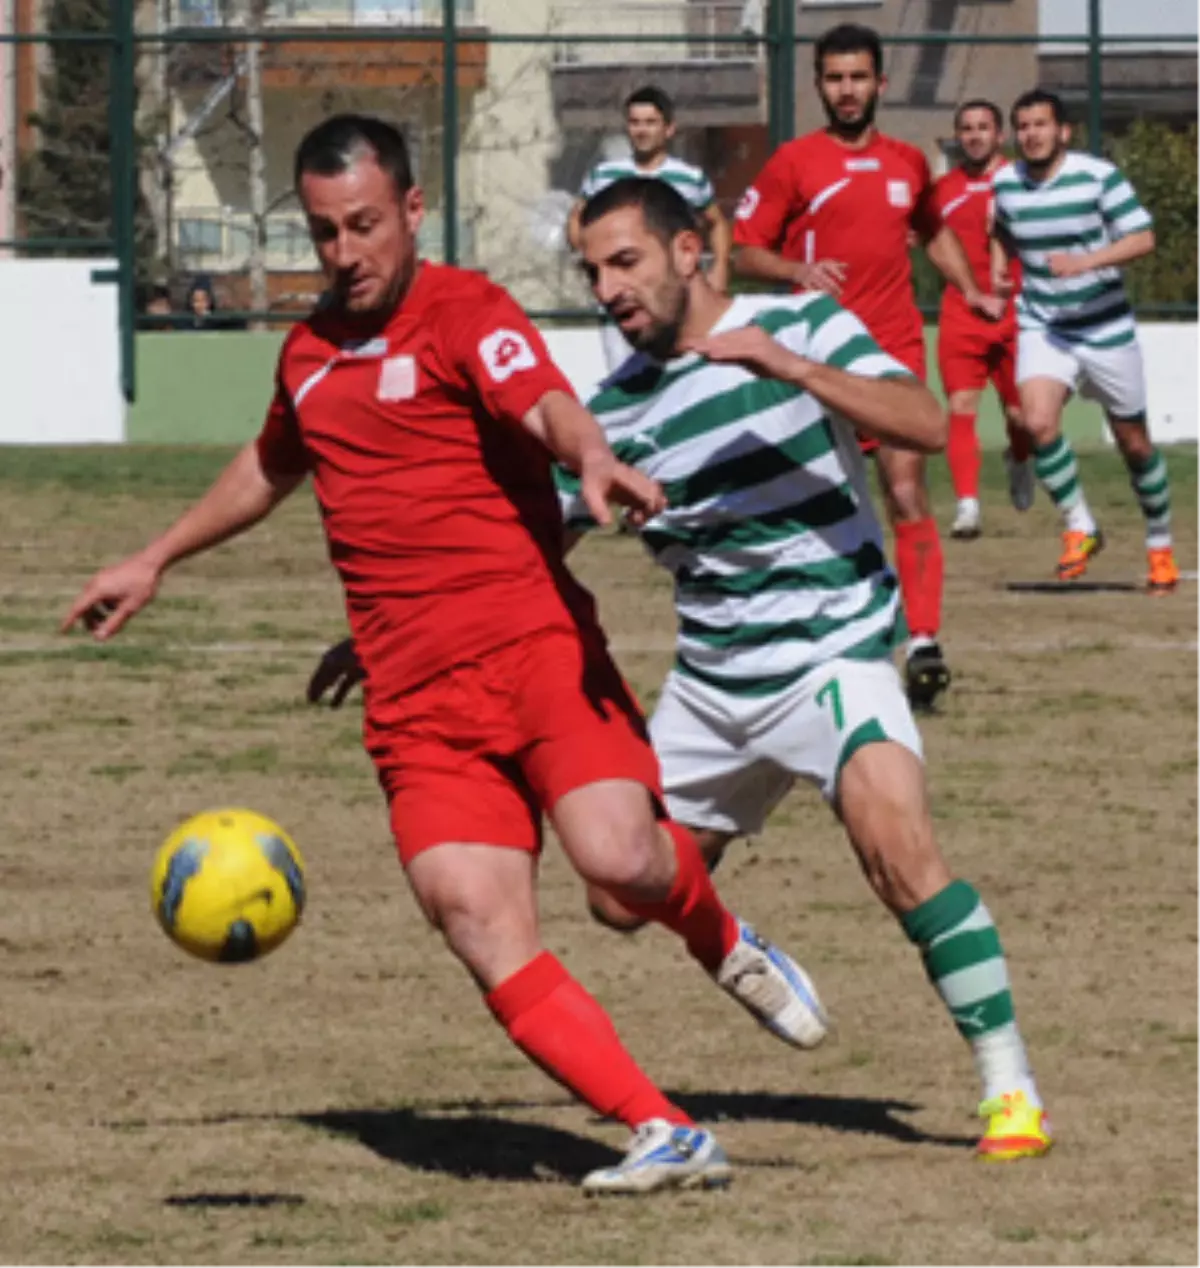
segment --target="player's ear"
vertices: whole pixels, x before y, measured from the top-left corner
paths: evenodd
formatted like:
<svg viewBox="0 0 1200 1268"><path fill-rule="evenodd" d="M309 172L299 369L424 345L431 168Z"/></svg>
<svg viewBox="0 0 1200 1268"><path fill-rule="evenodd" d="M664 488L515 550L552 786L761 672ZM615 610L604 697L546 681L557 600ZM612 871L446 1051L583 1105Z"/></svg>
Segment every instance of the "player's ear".
<svg viewBox="0 0 1200 1268"><path fill-rule="evenodd" d="M673 119L671 122L667 123L664 135L666 140L669 141L675 136L677 126L675 121Z"/></svg>
<svg viewBox="0 0 1200 1268"><path fill-rule="evenodd" d="M889 82L887 74L881 72L878 77L878 92L881 97L885 94Z"/></svg>
<svg viewBox="0 0 1200 1268"><path fill-rule="evenodd" d="M1060 135L1062 143L1065 146L1070 144L1072 136L1072 128L1070 124L1064 122L1060 127Z"/></svg>
<svg viewBox="0 0 1200 1268"><path fill-rule="evenodd" d="M703 246L699 233L693 230L681 230L673 239L671 245L671 258L676 274L688 281L699 272Z"/></svg>
<svg viewBox="0 0 1200 1268"><path fill-rule="evenodd" d="M424 218L425 208L423 190L418 186L414 186L407 191L402 200L403 212L409 232L415 236Z"/></svg>

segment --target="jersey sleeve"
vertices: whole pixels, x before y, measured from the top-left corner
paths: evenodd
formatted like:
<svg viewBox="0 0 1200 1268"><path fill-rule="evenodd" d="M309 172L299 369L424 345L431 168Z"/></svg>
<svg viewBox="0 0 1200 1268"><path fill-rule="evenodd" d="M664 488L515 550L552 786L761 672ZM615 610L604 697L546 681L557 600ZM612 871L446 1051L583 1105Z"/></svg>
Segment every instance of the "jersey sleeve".
<svg viewBox="0 0 1200 1268"><path fill-rule="evenodd" d="M747 188L735 212L734 225L734 242L741 246L755 246L775 250L782 244L787 223L794 216L798 196L788 155L782 147L772 155L752 185Z"/></svg>
<svg viewBox="0 0 1200 1268"><path fill-rule="evenodd" d="M1100 212L1113 237L1118 238L1152 228L1153 224L1152 217L1140 201L1131 184L1122 172L1113 165L1103 182L1100 200Z"/></svg>
<svg viewBox="0 0 1200 1268"><path fill-rule="evenodd" d="M598 168L594 166L589 169L584 178L579 191L579 197L585 200L589 199L599 191L600 185L598 178Z"/></svg>
<svg viewBox="0 0 1200 1268"><path fill-rule="evenodd" d="M712 183L707 174L700 172L700 179L693 197L693 207L698 212L704 212L715 203L715 191Z"/></svg>
<svg viewBox="0 0 1200 1268"><path fill-rule="evenodd" d="M276 374L275 390L256 444L260 462L265 471L281 474L301 474L309 469L308 455L302 440L292 400L283 382L282 369L287 347L285 342Z"/></svg>
<svg viewBox="0 0 1200 1268"><path fill-rule="evenodd" d="M487 411L496 418L517 423L550 391L561 391L575 397L573 387L552 360L540 333L515 301L501 287L492 285L481 296L465 301L449 315L443 337L456 368L476 391Z"/></svg>
<svg viewBox="0 0 1200 1268"><path fill-rule="evenodd" d="M864 377L880 379L898 377L914 379L912 372L881 349L860 319L829 296L821 296L812 300L804 310L804 320L791 323L773 332L774 338L791 351L809 360Z"/></svg>

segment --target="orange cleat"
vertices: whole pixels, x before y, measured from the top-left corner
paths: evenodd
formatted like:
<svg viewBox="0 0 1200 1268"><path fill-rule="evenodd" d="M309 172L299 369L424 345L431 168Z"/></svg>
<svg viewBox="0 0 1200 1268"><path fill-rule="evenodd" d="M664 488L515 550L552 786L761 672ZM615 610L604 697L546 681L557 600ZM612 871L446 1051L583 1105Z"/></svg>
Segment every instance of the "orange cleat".
<svg viewBox="0 0 1200 1268"><path fill-rule="evenodd" d="M1179 570L1174 557L1172 547L1148 549L1148 567L1147 590L1154 595L1162 595L1172 593L1177 587L1180 577Z"/></svg>
<svg viewBox="0 0 1200 1268"><path fill-rule="evenodd" d="M1092 533L1068 530L1063 533L1063 552L1058 562L1057 573L1060 580L1066 581L1075 580L1083 576L1091 558L1103 548L1105 538L1097 527Z"/></svg>

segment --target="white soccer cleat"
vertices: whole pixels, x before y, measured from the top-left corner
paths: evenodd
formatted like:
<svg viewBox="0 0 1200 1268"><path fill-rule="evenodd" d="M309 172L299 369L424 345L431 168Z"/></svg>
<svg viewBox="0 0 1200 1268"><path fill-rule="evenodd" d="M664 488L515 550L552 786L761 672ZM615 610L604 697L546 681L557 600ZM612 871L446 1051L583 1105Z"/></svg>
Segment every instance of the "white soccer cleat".
<svg viewBox="0 0 1200 1268"><path fill-rule="evenodd" d="M950 530L952 538L966 540L978 538L982 532L980 506L977 499L965 498L959 500L955 517Z"/></svg>
<svg viewBox="0 0 1200 1268"><path fill-rule="evenodd" d="M829 1022L811 979L788 955L759 936L750 926L739 920L739 938L714 975L717 983L748 1010L762 1025L778 1037L798 1048L810 1049L820 1045L829 1031Z"/></svg>
<svg viewBox="0 0 1200 1268"><path fill-rule="evenodd" d="M637 1127L624 1158L617 1165L591 1172L582 1181L584 1194L641 1194L667 1189L722 1188L730 1183L732 1172L727 1156L710 1131L697 1127L674 1124L662 1119L651 1119Z"/></svg>
<svg viewBox="0 0 1200 1268"><path fill-rule="evenodd" d="M1014 459L1011 449L1006 448L1003 456L1008 479L1009 496L1012 506L1019 512L1028 511L1034 503L1036 492L1036 481L1032 458L1019 462Z"/></svg>

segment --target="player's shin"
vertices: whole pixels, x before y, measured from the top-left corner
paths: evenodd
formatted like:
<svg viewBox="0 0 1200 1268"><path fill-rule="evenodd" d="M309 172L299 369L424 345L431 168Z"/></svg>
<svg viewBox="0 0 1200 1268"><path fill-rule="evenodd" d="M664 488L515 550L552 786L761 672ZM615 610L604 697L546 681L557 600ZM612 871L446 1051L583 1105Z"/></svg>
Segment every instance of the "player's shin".
<svg viewBox="0 0 1200 1268"><path fill-rule="evenodd" d="M944 571L944 558L936 523L931 516L912 521L900 521L895 526L896 564L905 614L910 633L916 639L930 640L936 638L940 625Z"/></svg>
<svg viewBox="0 0 1200 1268"><path fill-rule="evenodd" d="M1096 523L1084 495L1075 454L1066 437L1060 434L1051 441L1034 449L1036 475L1062 516L1066 530L1091 534L1096 532Z"/></svg>
<svg viewBox="0 0 1200 1268"><path fill-rule="evenodd" d="M614 1118L633 1128L649 1120L662 1119L672 1123L691 1124L691 1118L667 1100L640 1069L624 1047L605 1011L550 952L542 952L486 994L486 1003L514 1043L543 1070L602 1116Z"/></svg>
<svg viewBox="0 0 1200 1268"><path fill-rule="evenodd" d="M1015 1017L1008 972L1000 940L991 916L973 886L958 879L900 918L908 938L919 948L928 977L950 1013L960 1034L970 1044L982 1085L984 1102L1020 1091L1035 1107L1041 1104Z"/></svg>
<svg viewBox="0 0 1200 1268"><path fill-rule="evenodd" d="M659 900L648 900L641 896L622 893L618 895L622 903L637 916L663 924L682 937L694 958L710 973L715 972L738 940L739 932L737 921L724 905L713 886L708 870L695 838L686 828L671 821L664 821L658 827L669 837L676 861L675 878L667 895Z"/></svg>
<svg viewBox="0 0 1200 1268"><path fill-rule="evenodd" d="M1167 468L1160 450L1155 446L1144 460L1128 460L1130 480L1146 523L1146 543L1149 550L1169 548L1172 544L1170 499Z"/></svg>
<svg viewBox="0 0 1200 1268"><path fill-rule="evenodd" d="M979 480L982 459L974 412L958 411L950 414L946 456L956 497L960 503L967 498L978 503L979 493Z"/></svg>

